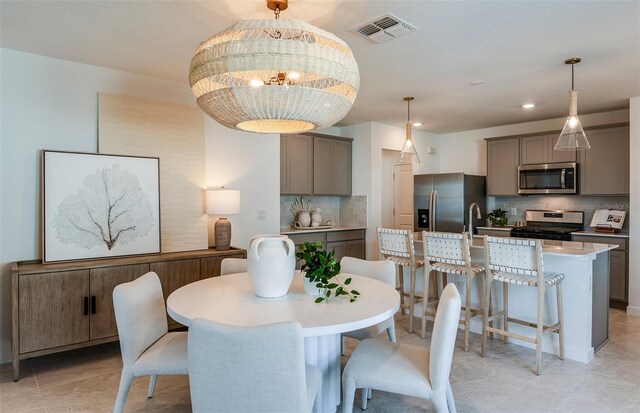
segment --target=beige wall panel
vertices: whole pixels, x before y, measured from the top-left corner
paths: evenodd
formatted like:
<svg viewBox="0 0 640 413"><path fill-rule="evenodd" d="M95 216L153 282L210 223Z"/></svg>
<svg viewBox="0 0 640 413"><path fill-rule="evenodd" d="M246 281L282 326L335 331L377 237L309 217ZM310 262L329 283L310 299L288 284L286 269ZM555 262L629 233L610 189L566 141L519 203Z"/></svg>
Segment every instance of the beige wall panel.
<svg viewBox="0 0 640 413"><path fill-rule="evenodd" d="M161 252L182 251L208 248L207 235L207 222L204 205L205 171L204 122L202 112L196 107L171 103L99 93L99 120L98 125L99 153L160 157Z"/></svg>

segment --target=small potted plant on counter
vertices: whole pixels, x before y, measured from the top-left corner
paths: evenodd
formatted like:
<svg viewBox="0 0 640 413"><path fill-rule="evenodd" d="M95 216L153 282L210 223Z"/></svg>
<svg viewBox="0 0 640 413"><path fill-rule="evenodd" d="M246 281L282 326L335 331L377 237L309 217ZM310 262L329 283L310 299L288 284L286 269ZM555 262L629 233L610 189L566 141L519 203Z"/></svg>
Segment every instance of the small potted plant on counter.
<svg viewBox="0 0 640 413"><path fill-rule="evenodd" d="M487 215L487 217L491 223L492 227L505 227L507 224L508 220L506 215L506 211L503 210L499 208L497 208Z"/></svg>
<svg viewBox="0 0 640 413"><path fill-rule="evenodd" d="M301 268L304 275L304 283L305 293L318 296L314 302L318 303L329 300L332 297L347 296L350 302L355 302L360 294L357 290L348 290L347 286L351 283L352 279L348 278L342 282L335 277L340 273L340 264L335 258L335 250L329 252L322 248L322 242L315 243L305 242L303 245L299 246L296 252L296 259L305 261Z"/></svg>

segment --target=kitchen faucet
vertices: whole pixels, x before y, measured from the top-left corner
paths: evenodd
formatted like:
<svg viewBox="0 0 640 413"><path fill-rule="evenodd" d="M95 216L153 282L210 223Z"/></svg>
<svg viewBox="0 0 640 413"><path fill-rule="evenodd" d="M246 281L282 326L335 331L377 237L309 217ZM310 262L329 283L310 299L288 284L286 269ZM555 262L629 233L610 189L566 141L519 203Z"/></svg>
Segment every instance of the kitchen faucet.
<svg viewBox="0 0 640 413"><path fill-rule="evenodd" d="M477 203L472 203L469 208L469 222L468 220L469 227L469 231L471 238L473 235L473 210L475 206L477 212L476 217L478 219L482 219L480 207Z"/></svg>

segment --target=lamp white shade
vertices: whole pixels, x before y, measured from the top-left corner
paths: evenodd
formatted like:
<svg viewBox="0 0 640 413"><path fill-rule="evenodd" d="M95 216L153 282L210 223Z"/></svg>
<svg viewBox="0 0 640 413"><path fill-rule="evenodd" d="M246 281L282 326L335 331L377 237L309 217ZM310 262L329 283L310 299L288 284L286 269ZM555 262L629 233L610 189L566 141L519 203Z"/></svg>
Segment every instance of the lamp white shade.
<svg viewBox="0 0 640 413"><path fill-rule="evenodd" d="M212 215L223 215L236 214L240 212L240 190L229 190L222 188L224 189L208 189L206 202L207 214Z"/></svg>

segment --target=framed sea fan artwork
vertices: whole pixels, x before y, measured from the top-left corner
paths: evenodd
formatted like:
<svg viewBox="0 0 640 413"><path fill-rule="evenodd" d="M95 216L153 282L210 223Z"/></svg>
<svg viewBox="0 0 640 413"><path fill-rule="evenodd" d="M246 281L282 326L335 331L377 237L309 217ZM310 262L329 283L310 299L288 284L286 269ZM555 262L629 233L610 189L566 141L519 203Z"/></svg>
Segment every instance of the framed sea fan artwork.
<svg viewBox="0 0 640 413"><path fill-rule="evenodd" d="M160 219L159 158L68 152L44 150L42 154L42 211L43 263L156 253L160 253Z"/></svg>

